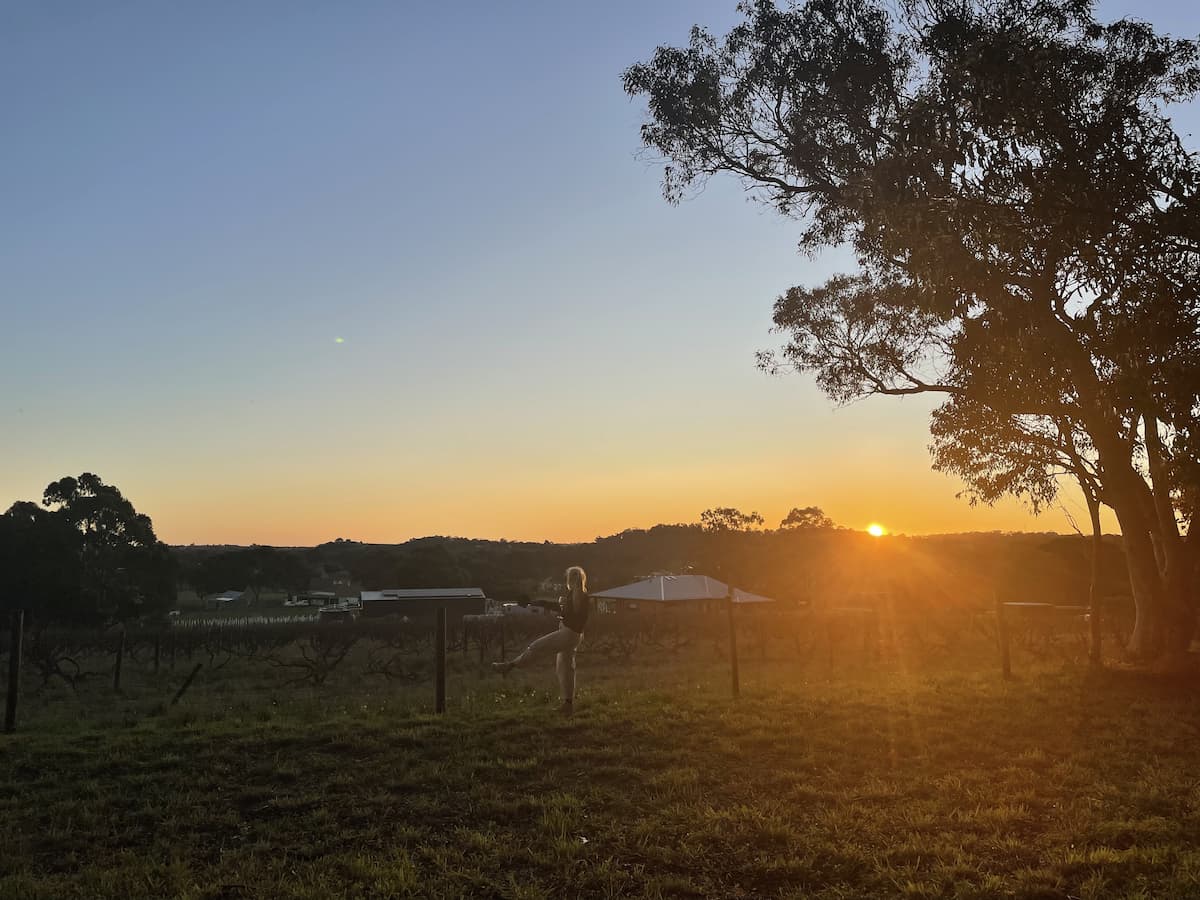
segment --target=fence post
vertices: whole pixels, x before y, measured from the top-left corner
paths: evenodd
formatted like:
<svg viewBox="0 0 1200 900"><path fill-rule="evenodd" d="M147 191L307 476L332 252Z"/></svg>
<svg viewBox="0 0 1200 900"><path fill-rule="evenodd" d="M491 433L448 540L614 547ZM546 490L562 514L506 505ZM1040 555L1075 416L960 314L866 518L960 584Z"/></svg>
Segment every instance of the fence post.
<svg viewBox="0 0 1200 900"><path fill-rule="evenodd" d="M1004 679L1011 679L1011 668L1009 638L1005 613L1005 604L997 598L996 604L997 630L1000 648L1002 673Z"/></svg>
<svg viewBox="0 0 1200 900"><path fill-rule="evenodd" d="M500 621L500 626L499 630L500 634L500 661L506 661L506 647L505 624L505 620L502 614Z"/></svg>
<svg viewBox="0 0 1200 900"><path fill-rule="evenodd" d="M439 714L444 713L445 709L446 675L446 610L444 606L438 608L437 614L435 642L436 646L436 665L435 712Z"/></svg>
<svg viewBox="0 0 1200 900"><path fill-rule="evenodd" d="M733 595L731 590L726 603L728 618L732 690L733 697L738 697L740 693L739 674Z"/></svg>
<svg viewBox="0 0 1200 900"><path fill-rule="evenodd" d="M123 628L119 636L118 645L113 677L113 689L116 693L120 691L120 684L123 658L125 649L126 634Z"/></svg>
<svg viewBox="0 0 1200 900"><path fill-rule="evenodd" d="M161 643L162 637L161 632L156 632L155 636L154 651L153 670L156 675L159 673L160 667L160 661Z"/></svg>
<svg viewBox="0 0 1200 900"><path fill-rule="evenodd" d="M11 627L9 673L5 721L5 733L11 733L15 730L17 713L22 654L24 610L17 610L12 612L11 619Z"/></svg>
<svg viewBox="0 0 1200 900"><path fill-rule="evenodd" d="M203 663L196 663L194 668L172 699L171 706L176 705L190 686L198 673L202 669Z"/></svg>

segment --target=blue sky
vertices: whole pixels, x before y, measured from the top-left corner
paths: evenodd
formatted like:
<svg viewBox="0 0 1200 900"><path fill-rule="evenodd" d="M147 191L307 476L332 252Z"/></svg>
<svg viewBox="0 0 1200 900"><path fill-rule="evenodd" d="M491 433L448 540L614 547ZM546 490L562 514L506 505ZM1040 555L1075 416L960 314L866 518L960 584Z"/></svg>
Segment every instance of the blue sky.
<svg viewBox="0 0 1200 900"><path fill-rule="evenodd" d="M736 184L720 180L680 208L661 201L657 165L637 153L641 108L620 91L620 71L662 43L679 43L695 21L722 32L736 19L733 2L460 4L340 3L11 3L0 8L0 102L6 125L0 170L0 261L5 295L0 343L0 505L36 496L50 479L90 469L122 487L170 541L308 543L340 536L389 541L429 533L583 540L624 527L693 519L707 506L735 505L780 518L790 506L816 504L854 528L878 518L899 531L1067 527L1061 513L1033 522L1014 504L974 511L955 499L956 482L927 470L926 401L873 401L835 412L806 380L768 378L754 370L753 352L769 344L771 301L787 285L816 282L849 264L835 253L813 262L795 254L796 227L750 202ZM1200 30L1196 14L1182 3L1106 4L1186 35Z"/></svg>

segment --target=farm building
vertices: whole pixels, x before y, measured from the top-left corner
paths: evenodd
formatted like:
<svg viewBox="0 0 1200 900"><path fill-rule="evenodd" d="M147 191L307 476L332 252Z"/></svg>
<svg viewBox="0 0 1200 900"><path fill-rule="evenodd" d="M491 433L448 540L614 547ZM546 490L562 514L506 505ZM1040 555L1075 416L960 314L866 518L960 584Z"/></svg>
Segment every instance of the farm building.
<svg viewBox="0 0 1200 900"><path fill-rule="evenodd" d="M311 590L305 592L297 593L290 601L285 601L285 605L323 607L337 605L339 601L338 595L330 591L319 591Z"/></svg>
<svg viewBox="0 0 1200 900"><path fill-rule="evenodd" d="M657 575L633 583L591 594L599 612L635 611L644 609L657 610L682 606L703 609L720 609L731 595L731 588L725 583L705 575ZM735 604L774 603L774 599L733 588L732 599Z"/></svg>
<svg viewBox="0 0 1200 900"><path fill-rule="evenodd" d="M224 608L232 605L242 600L246 592L237 590L228 590L217 594L209 595L204 598L204 608L207 610L212 610Z"/></svg>
<svg viewBox="0 0 1200 900"><path fill-rule="evenodd" d="M413 620L434 620L437 609L444 607L447 611L447 618L452 621L460 620L463 615L483 615L487 604L486 594L479 588L421 588L417 589L391 589L361 592L362 614L370 617L393 616L403 616Z"/></svg>

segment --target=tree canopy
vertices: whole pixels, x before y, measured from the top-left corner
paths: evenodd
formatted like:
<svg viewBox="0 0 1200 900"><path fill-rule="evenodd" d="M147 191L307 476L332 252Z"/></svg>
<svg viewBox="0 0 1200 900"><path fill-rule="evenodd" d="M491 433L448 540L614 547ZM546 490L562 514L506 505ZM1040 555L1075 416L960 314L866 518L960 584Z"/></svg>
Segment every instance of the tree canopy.
<svg viewBox="0 0 1200 900"><path fill-rule="evenodd" d="M845 243L855 252L859 271L783 292L775 306L774 323L786 342L759 360L766 369L807 371L836 403L871 395L940 394L946 399L934 418L934 463L966 478L972 495L987 502L1009 491L1043 502L1053 497L1058 472L1085 477L1120 520L1139 612L1131 649L1145 655L1184 648L1195 629L1200 557L1190 524L1197 491L1200 384L1193 361L1200 350L1200 163L1172 127L1170 105L1193 98L1200 87L1200 54L1196 42L1163 36L1142 21L1099 22L1089 0L814 0L781 8L763 0L741 6L745 19L721 40L697 27L683 47L663 47L625 73L626 90L649 104L642 140L666 159L664 193L673 202L716 173L729 173L797 224L805 252Z"/></svg>
<svg viewBox="0 0 1200 900"><path fill-rule="evenodd" d="M164 612L174 600L176 563L168 548L156 538L150 518L138 512L119 489L89 472L77 477L66 477L48 485L43 496L45 510L30 502L17 502L0 518L0 558L8 585L8 604L30 609L35 619L83 624L125 620Z"/></svg>
<svg viewBox="0 0 1200 900"><path fill-rule="evenodd" d="M781 522L779 527L783 530L796 529L825 529L834 527L834 521L825 514L820 507L810 506L802 508L792 508Z"/></svg>
<svg viewBox="0 0 1200 900"><path fill-rule="evenodd" d="M720 507L708 509L702 512L700 517L702 529L707 532L735 532L748 531L763 525L765 520L758 512L744 513L734 507Z"/></svg>

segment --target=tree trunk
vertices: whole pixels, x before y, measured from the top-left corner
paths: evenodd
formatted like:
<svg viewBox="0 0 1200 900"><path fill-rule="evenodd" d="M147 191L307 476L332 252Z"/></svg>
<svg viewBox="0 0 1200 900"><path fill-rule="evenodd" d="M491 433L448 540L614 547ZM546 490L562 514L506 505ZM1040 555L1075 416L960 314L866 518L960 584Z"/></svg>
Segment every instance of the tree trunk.
<svg viewBox="0 0 1200 900"><path fill-rule="evenodd" d="M1136 501L1132 510L1127 503L1114 502L1113 507L1120 521L1136 612L1134 629L1127 650L1132 657L1143 662L1157 661L1167 667L1173 666L1190 645L1195 629L1195 615L1189 596L1187 564L1183 544L1176 542L1159 542L1166 571L1160 569L1154 541Z"/></svg>

